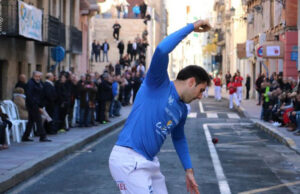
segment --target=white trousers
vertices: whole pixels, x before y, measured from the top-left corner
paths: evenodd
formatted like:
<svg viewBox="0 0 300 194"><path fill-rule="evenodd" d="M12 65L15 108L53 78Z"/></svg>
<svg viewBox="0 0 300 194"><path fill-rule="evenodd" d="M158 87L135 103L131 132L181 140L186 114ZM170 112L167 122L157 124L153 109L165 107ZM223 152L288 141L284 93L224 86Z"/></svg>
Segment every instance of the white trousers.
<svg viewBox="0 0 300 194"><path fill-rule="evenodd" d="M237 97L236 93L232 93L234 94L230 94L229 97L229 108L232 109L233 107L233 99L234 99L237 106L241 105L240 104L238 99L237 98Z"/></svg>
<svg viewBox="0 0 300 194"><path fill-rule="evenodd" d="M133 150L132 149L120 146L114 146L109 159L109 166L111 174L117 185L121 193L122 194L168 194L165 182L165 178L160 171L160 164L156 156L153 161L149 161L143 156Z"/></svg>
<svg viewBox="0 0 300 194"><path fill-rule="evenodd" d="M206 87L205 91L203 93L203 97L208 98L208 93L209 87Z"/></svg>
<svg viewBox="0 0 300 194"><path fill-rule="evenodd" d="M221 100L221 86L215 86L215 99L217 100Z"/></svg>
<svg viewBox="0 0 300 194"><path fill-rule="evenodd" d="M242 101L243 88L244 87L240 86L238 87L237 88L237 97L240 102Z"/></svg>

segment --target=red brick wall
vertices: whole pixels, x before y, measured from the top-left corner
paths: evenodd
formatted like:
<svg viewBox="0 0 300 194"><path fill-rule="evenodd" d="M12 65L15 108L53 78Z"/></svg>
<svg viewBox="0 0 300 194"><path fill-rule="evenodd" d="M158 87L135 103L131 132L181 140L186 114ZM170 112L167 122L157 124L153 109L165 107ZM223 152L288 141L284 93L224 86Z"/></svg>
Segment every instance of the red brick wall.
<svg viewBox="0 0 300 194"><path fill-rule="evenodd" d="M286 8L285 12L286 26L297 26L297 8L298 4L297 2L299 1L295 0L287 0L285 1L286 3Z"/></svg>
<svg viewBox="0 0 300 194"><path fill-rule="evenodd" d="M296 31L288 31L284 33L285 38L282 38L281 41L283 41L285 46L285 52L283 70L284 77L292 77L295 79L297 79L298 69L297 71L296 65L296 61L291 61L291 54L293 47L298 45L298 32Z"/></svg>

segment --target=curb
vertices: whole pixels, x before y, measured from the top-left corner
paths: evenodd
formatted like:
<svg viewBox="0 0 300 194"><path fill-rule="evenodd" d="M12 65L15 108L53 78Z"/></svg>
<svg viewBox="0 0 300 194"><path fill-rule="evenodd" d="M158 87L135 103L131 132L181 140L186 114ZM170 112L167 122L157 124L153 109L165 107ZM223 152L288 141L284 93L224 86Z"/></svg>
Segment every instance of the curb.
<svg viewBox="0 0 300 194"><path fill-rule="evenodd" d="M15 171L9 173L5 178L0 179L0 193L2 193L8 190L14 186L22 182L49 166L53 164L62 158L78 149L102 136L103 136L124 124L127 118L124 118L117 122L108 126L105 128L92 134L86 138L85 139L81 139L73 142L67 146L57 151L57 150L49 153L48 155L43 158L39 158L39 159L31 162L20 169L14 170Z"/></svg>
<svg viewBox="0 0 300 194"><path fill-rule="evenodd" d="M293 139L289 138L284 135L274 127L271 126L267 124L262 121L255 119L251 119L255 124L258 127L276 139L281 143L284 144L290 148L295 151L299 154L300 154L299 150L297 148L296 144Z"/></svg>

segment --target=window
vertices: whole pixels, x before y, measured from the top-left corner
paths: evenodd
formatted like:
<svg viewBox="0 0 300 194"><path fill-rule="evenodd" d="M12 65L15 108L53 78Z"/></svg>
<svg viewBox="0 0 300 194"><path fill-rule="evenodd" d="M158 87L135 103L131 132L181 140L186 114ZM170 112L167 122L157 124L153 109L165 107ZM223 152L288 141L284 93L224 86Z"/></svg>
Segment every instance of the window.
<svg viewBox="0 0 300 194"><path fill-rule="evenodd" d="M42 65L41 64L37 64L36 67L36 71L42 72Z"/></svg>

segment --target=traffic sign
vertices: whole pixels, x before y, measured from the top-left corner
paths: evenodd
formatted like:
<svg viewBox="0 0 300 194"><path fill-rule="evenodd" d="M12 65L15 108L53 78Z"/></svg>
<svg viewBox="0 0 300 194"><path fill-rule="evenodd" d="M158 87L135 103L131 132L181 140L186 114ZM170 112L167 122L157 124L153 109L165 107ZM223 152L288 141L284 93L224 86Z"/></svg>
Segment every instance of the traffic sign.
<svg viewBox="0 0 300 194"><path fill-rule="evenodd" d="M263 57L263 46L259 46L261 47L258 47L257 52L256 52L258 57Z"/></svg>

